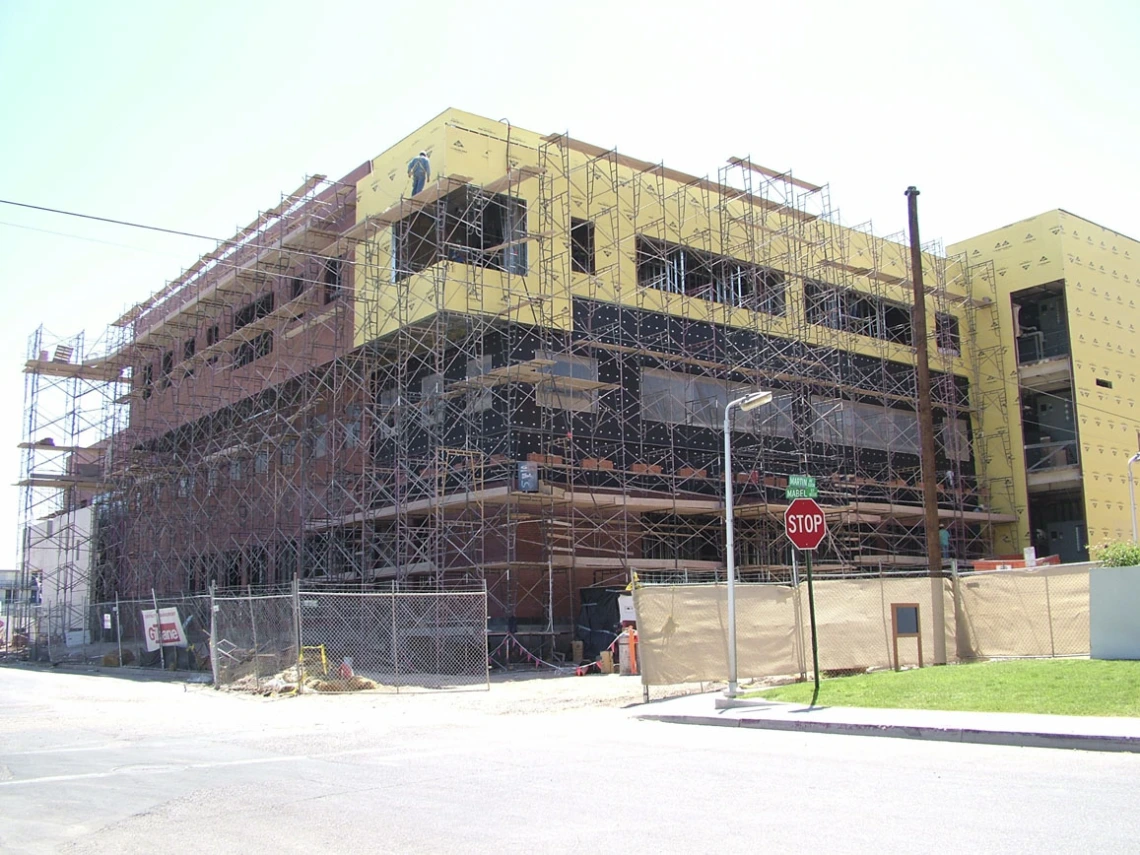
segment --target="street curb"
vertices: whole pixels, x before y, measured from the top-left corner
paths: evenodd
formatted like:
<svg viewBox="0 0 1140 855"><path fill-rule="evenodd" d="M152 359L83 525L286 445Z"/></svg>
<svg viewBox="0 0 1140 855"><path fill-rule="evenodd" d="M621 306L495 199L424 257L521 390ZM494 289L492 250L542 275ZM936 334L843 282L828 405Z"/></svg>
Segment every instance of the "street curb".
<svg viewBox="0 0 1140 855"><path fill-rule="evenodd" d="M1140 737L985 730L966 728L800 721L796 722L757 718L730 718L696 715L647 714L635 717L641 720L677 724L716 726L856 736L872 736L962 743L1093 751L1140 753Z"/></svg>

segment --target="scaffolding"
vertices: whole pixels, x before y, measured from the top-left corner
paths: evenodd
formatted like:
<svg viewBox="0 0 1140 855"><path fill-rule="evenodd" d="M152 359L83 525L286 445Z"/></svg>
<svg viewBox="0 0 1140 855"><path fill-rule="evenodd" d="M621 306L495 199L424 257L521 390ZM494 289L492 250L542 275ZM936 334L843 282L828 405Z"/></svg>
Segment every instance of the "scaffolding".
<svg viewBox="0 0 1140 855"><path fill-rule="evenodd" d="M832 527L817 564L821 571L925 565L906 242L840 226L828 189L734 156L713 180L697 178L560 135L512 143L509 128L501 177L480 183L449 173L377 213L358 212L358 187L372 169L369 162L337 182L317 175L110 327L96 354L81 336L51 344L42 329L33 338L27 368L22 531L35 533L51 519L65 519L75 534L52 562L24 540L24 572L82 602L289 584L432 589L486 583L490 633L510 633L545 651L572 634L582 586L624 586L636 578L720 578L724 573L722 420L725 403L740 390L771 388L773 403L734 422L732 477L742 578L787 579L795 571L781 527L788 476L814 475ZM940 509L962 560L991 553L993 526L1011 521L994 513L982 459L971 454L980 400L958 324L976 325L969 271L933 247L927 255L934 323L929 331L939 436Z"/></svg>

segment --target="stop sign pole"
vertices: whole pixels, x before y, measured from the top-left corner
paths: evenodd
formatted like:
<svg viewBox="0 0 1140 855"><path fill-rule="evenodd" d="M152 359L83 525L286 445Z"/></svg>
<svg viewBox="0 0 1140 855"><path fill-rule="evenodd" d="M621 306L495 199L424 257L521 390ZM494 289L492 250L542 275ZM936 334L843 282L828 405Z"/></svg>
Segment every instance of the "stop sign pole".
<svg viewBox="0 0 1140 855"><path fill-rule="evenodd" d="M820 684L817 631L815 610L812 565L812 555L827 533L827 525L826 518L822 510L814 500L809 498L797 498L791 502L785 512L785 534L789 539L804 555L808 585L809 610L813 664L814 687L811 705L814 707L818 699Z"/></svg>

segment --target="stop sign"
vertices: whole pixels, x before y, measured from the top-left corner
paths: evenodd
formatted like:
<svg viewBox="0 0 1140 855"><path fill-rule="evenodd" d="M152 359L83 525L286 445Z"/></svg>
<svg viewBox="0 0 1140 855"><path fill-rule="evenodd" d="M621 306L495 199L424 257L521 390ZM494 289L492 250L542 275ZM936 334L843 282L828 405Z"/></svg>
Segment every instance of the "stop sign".
<svg viewBox="0 0 1140 855"><path fill-rule="evenodd" d="M823 511L813 499L798 498L791 503L785 513L785 533L795 546L802 550L815 550L827 533L827 524Z"/></svg>

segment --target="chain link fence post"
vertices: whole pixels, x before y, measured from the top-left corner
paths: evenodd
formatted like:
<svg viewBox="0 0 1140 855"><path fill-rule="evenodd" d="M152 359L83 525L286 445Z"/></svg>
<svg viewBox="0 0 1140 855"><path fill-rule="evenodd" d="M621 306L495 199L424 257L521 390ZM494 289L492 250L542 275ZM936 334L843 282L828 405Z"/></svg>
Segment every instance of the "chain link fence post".
<svg viewBox="0 0 1140 855"><path fill-rule="evenodd" d="M304 668L303 643L304 645L299 582L299 577L295 573L292 582L292 600L295 642L296 646L295 655L295 665L297 677L297 694L302 694L304 690L305 675Z"/></svg>
<svg viewBox="0 0 1140 855"><path fill-rule="evenodd" d="M209 652L212 676L215 689L219 689L219 681L217 652L217 617L218 607L216 603L216 582L211 580L209 588L209 614L210 618L209 631Z"/></svg>
<svg viewBox="0 0 1140 855"><path fill-rule="evenodd" d="M252 656L253 672L255 687L259 692L261 688L260 679L259 647L256 616L251 588L248 585L246 591L250 622L252 642Z"/></svg>
<svg viewBox="0 0 1140 855"><path fill-rule="evenodd" d="M484 685L486 690L490 691L490 662L488 654L488 639L487 632L489 624L488 595L485 575L481 584L482 601L481 629L480 634L482 638L480 651L484 665ZM646 703L648 701L648 686L645 690Z"/></svg>
<svg viewBox="0 0 1140 855"><path fill-rule="evenodd" d="M155 591L152 586L152 599L154 611L154 624L156 632L156 638L160 655L159 658L162 670L166 670L165 649L162 640L161 621L159 615L159 608Z"/></svg>
<svg viewBox="0 0 1140 855"><path fill-rule="evenodd" d="M400 688L399 649L397 631L397 613L396 608L397 598L395 586L394 584L390 594L391 606L391 626L392 648L393 678L394 684L398 693Z"/></svg>

